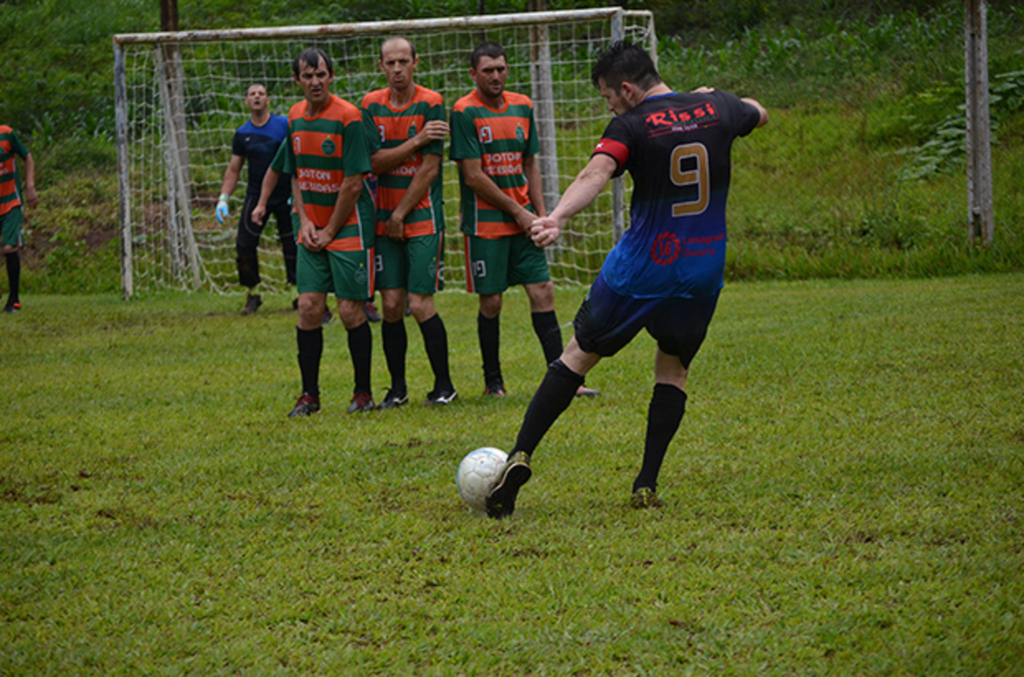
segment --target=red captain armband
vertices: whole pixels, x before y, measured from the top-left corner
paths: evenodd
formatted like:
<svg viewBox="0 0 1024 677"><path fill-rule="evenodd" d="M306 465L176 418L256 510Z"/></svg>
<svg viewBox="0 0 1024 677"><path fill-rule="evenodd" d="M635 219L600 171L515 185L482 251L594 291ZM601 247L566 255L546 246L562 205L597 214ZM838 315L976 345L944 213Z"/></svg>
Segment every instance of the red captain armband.
<svg viewBox="0 0 1024 677"><path fill-rule="evenodd" d="M629 150L625 145L618 141L603 137L596 147L592 155L600 153L610 155L618 164L620 170L624 167L629 157Z"/></svg>

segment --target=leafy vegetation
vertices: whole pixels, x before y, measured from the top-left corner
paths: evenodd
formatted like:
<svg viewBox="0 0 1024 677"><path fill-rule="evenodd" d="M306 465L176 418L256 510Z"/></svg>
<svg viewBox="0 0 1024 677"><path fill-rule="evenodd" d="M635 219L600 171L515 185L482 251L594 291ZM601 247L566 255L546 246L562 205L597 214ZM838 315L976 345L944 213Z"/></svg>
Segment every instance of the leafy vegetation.
<svg viewBox="0 0 1024 677"><path fill-rule="evenodd" d="M980 251L968 245L966 233L966 181L963 175L963 2L799 2L792 0L668 3L625 3L632 8L651 7L658 13L660 67L667 81L680 89L707 84L757 98L770 108L773 124L736 144L734 185L730 207L731 251L727 274L731 279L836 277L923 276L1020 269L1024 265L1023 196L1016 178L1024 173L1024 11L1013 2L989 2L990 76L993 97L996 243ZM39 167L42 203L26 233L26 293L112 291L119 288L112 111L111 34L157 30L158 14L152 3L130 0L102 3L8 0L0 14L0 66L16 76L0 82L0 119L15 127L31 146ZM182 29L475 14L480 6L475 0L352 2L310 4L289 0L266 0L255 5L228 0L179 2ZM527 2L491 2L487 11L521 11ZM588 3L547 2L551 10Z"/></svg>

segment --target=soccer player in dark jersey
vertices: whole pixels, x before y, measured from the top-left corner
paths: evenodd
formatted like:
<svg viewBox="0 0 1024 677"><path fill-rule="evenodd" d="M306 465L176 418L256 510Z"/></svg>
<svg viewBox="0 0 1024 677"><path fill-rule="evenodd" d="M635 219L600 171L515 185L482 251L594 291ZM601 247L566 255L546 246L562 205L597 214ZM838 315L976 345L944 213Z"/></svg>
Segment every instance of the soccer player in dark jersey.
<svg viewBox="0 0 1024 677"><path fill-rule="evenodd" d="M508 69L505 49L495 42L483 42L472 51L470 75L477 87L454 105L451 117L451 158L459 164L461 201L461 224L466 246L467 290L479 296L478 335L482 357L486 395L504 397L505 389L500 360L500 314L504 291L511 285L522 284L529 298L533 326L548 364L562 353L563 344L554 304L554 290L545 253L532 242L527 233L535 217L545 215L540 169L536 156L540 149L531 101L526 95L505 91ZM579 394L592 396L598 393L580 385Z"/></svg>
<svg viewBox="0 0 1024 677"><path fill-rule="evenodd" d="M22 243L23 202L18 189L18 176L15 157L20 157L23 161L25 171L24 204L31 208L38 206L38 198L35 186L35 166L33 157L9 126L0 124L0 234L9 284L8 297L3 310L7 313L15 313L21 309L19 290L20 284L20 250Z"/></svg>
<svg viewBox="0 0 1024 677"><path fill-rule="evenodd" d="M293 78L303 91L304 99L291 107L281 171L271 168L264 180L262 193L269 193L279 173L291 175L293 201L299 220L297 275L299 320L297 330L298 355L303 391L288 416L307 416L320 411L319 369L323 351L322 321L328 293L333 292L337 298L339 315L347 331L355 385L348 413L369 411L375 408L371 386L372 336L364 308L374 285L374 203L367 179L372 168L364 121L360 109L330 92L334 74L331 58L319 48L307 48L293 61ZM261 194L252 218L263 219L265 195Z"/></svg>
<svg viewBox="0 0 1024 677"><path fill-rule="evenodd" d="M408 341L404 321L406 305L418 324L434 376L434 388L427 394L426 405L446 405L457 395L450 377L446 328L434 305L434 294L443 287L444 230L442 160L444 141L449 132L441 94L414 83L414 74L419 61L413 43L405 37L391 37L381 43L379 66L387 77L388 87L365 94L361 106L371 145L371 162L377 178L376 201L376 287L381 293L383 308L382 339L392 385L378 407L386 410L409 402L405 370Z"/></svg>
<svg viewBox="0 0 1024 677"><path fill-rule="evenodd" d="M222 225L229 212L229 198L237 186L243 164L248 160L249 168L246 195L239 218L236 242L237 264L240 284L248 289L243 315L255 312L263 302L258 288L261 282L257 252L258 244L265 224L254 222L250 216L259 198L261 185L266 171L287 133L287 117L270 113L267 92L264 85L257 83L249 86L244 101L250 112L251 118L235 133L232 146L232 156L225 174L216 210L216 218ZM268 202L268 211L275 215L286 268L287 281L291 285L295 285L296 245L291 227L289 198L291 193L289 176L277 184Z"/></svg>
<svg viewBox="0 0 1024 677"><path fill-rule="evenodd" d="M703 342L723 284L726 236L725 210L731 170L730 151L734 140L769 122L766 110L756 101L705 88L689 93L675 93L662 81L650 57L640 46L618 41L595 62L591 79L615 115L589 161L548 217L535 219L529 233L539 247L555 242L565 222L593 202L609 180L629 170L634 184L631 206L631 226L608 255L574 321L575 334L559 359L552 363L528 407L512 453L487 501L488 516L501 519L513 513L519 488L531 477L530 457L548 429L568 406L585 375L604 357L613 356L644 329L657 341L654 390L649 407L642 467L633 485L631 505L636 508L661 507L656 491L658 475L669 444L681 423L686 403L685 385L691 361Z"/></svg>

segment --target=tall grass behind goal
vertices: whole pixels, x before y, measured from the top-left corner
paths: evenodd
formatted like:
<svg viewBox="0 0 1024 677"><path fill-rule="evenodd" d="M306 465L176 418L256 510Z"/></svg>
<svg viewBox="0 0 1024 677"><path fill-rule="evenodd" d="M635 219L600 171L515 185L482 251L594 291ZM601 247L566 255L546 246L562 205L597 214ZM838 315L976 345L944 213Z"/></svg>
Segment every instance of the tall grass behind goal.
<svg viewBox="0 0 1024 677"><path fill-rule="evenodd" d="M588 77L596 55L616 39L625 38L656 51L652 14L604 7L600 9L419 20L235 30L117 35L114 39L123 295L166 289L229 291L238 288L234 243L245 175L232 198L231 217L222 226L215 220L215 209L235 130L249 118L242 101L248 86L259 81L267 87L273 113L284 114L302 95L290 76L292 59L303 47L320 46L334 59L335 76L332 92L357 105L365 93L388 85L377 64L380 41L391 35L405 35L414 41L420 61L416 82L442 93L449 113L456 100L473 89L467 56L481 40L493 40L506 47L510 68L507 89L533 97L541 145L540 156L546 205L550 212L564 189L586 163L611 115ZM591 283L604 256L626 227L621 180L573 222L547 254L556 283ZM446 238L445 280L449 288L459 288L465 281L464 253L459 225L458 175L446 143L444 163ZM268 290L283 289L286 283L275 223L268 223L260 247L261 275Z"/></svg>

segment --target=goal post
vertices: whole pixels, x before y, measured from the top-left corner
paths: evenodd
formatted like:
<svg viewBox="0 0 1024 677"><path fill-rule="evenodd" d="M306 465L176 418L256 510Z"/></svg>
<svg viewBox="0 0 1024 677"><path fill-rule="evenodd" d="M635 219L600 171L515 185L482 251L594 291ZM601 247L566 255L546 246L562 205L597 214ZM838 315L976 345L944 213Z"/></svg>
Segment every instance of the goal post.
<svg viewBox="0 0 1024 677"><path fill-rule="evenodd" d="M318 46L334 59L335 75L332 92L357 105L365 93L388 85L376 62L381 39L400 34L413 39L420 62L415 81L443 94L447 111L474 86L468 75L468 54L483 38L497 42L507 49L510 70L506 89L533 97L541 150L539 157L547 209L552 210L561 194L587 161L611 115L589 79L594 58L615 39L627 38L655 53L654 21L651 12L613 8L327 25L115 35L113 39L123 296L165 289L228 291L238 289L234 243L238 215L244 196L237 190L231 204L231 217L222 225L215 220L215 209L235 130L249 118L242 101L248 86L258 81L267 88L273 113L283 114L302 96L291 77L291 61L303 47ZM571 222L549 254L552 276L557 284L589 284L624 227L626 219L622 187L607 189L595 203ZM458 174L446 148L443 166L446 229L445 274L447 289L459 289L466 279L459 221ZM268 223L259 249L263 286L272 292L286 287L284 266L275 223Z"/></svg>

